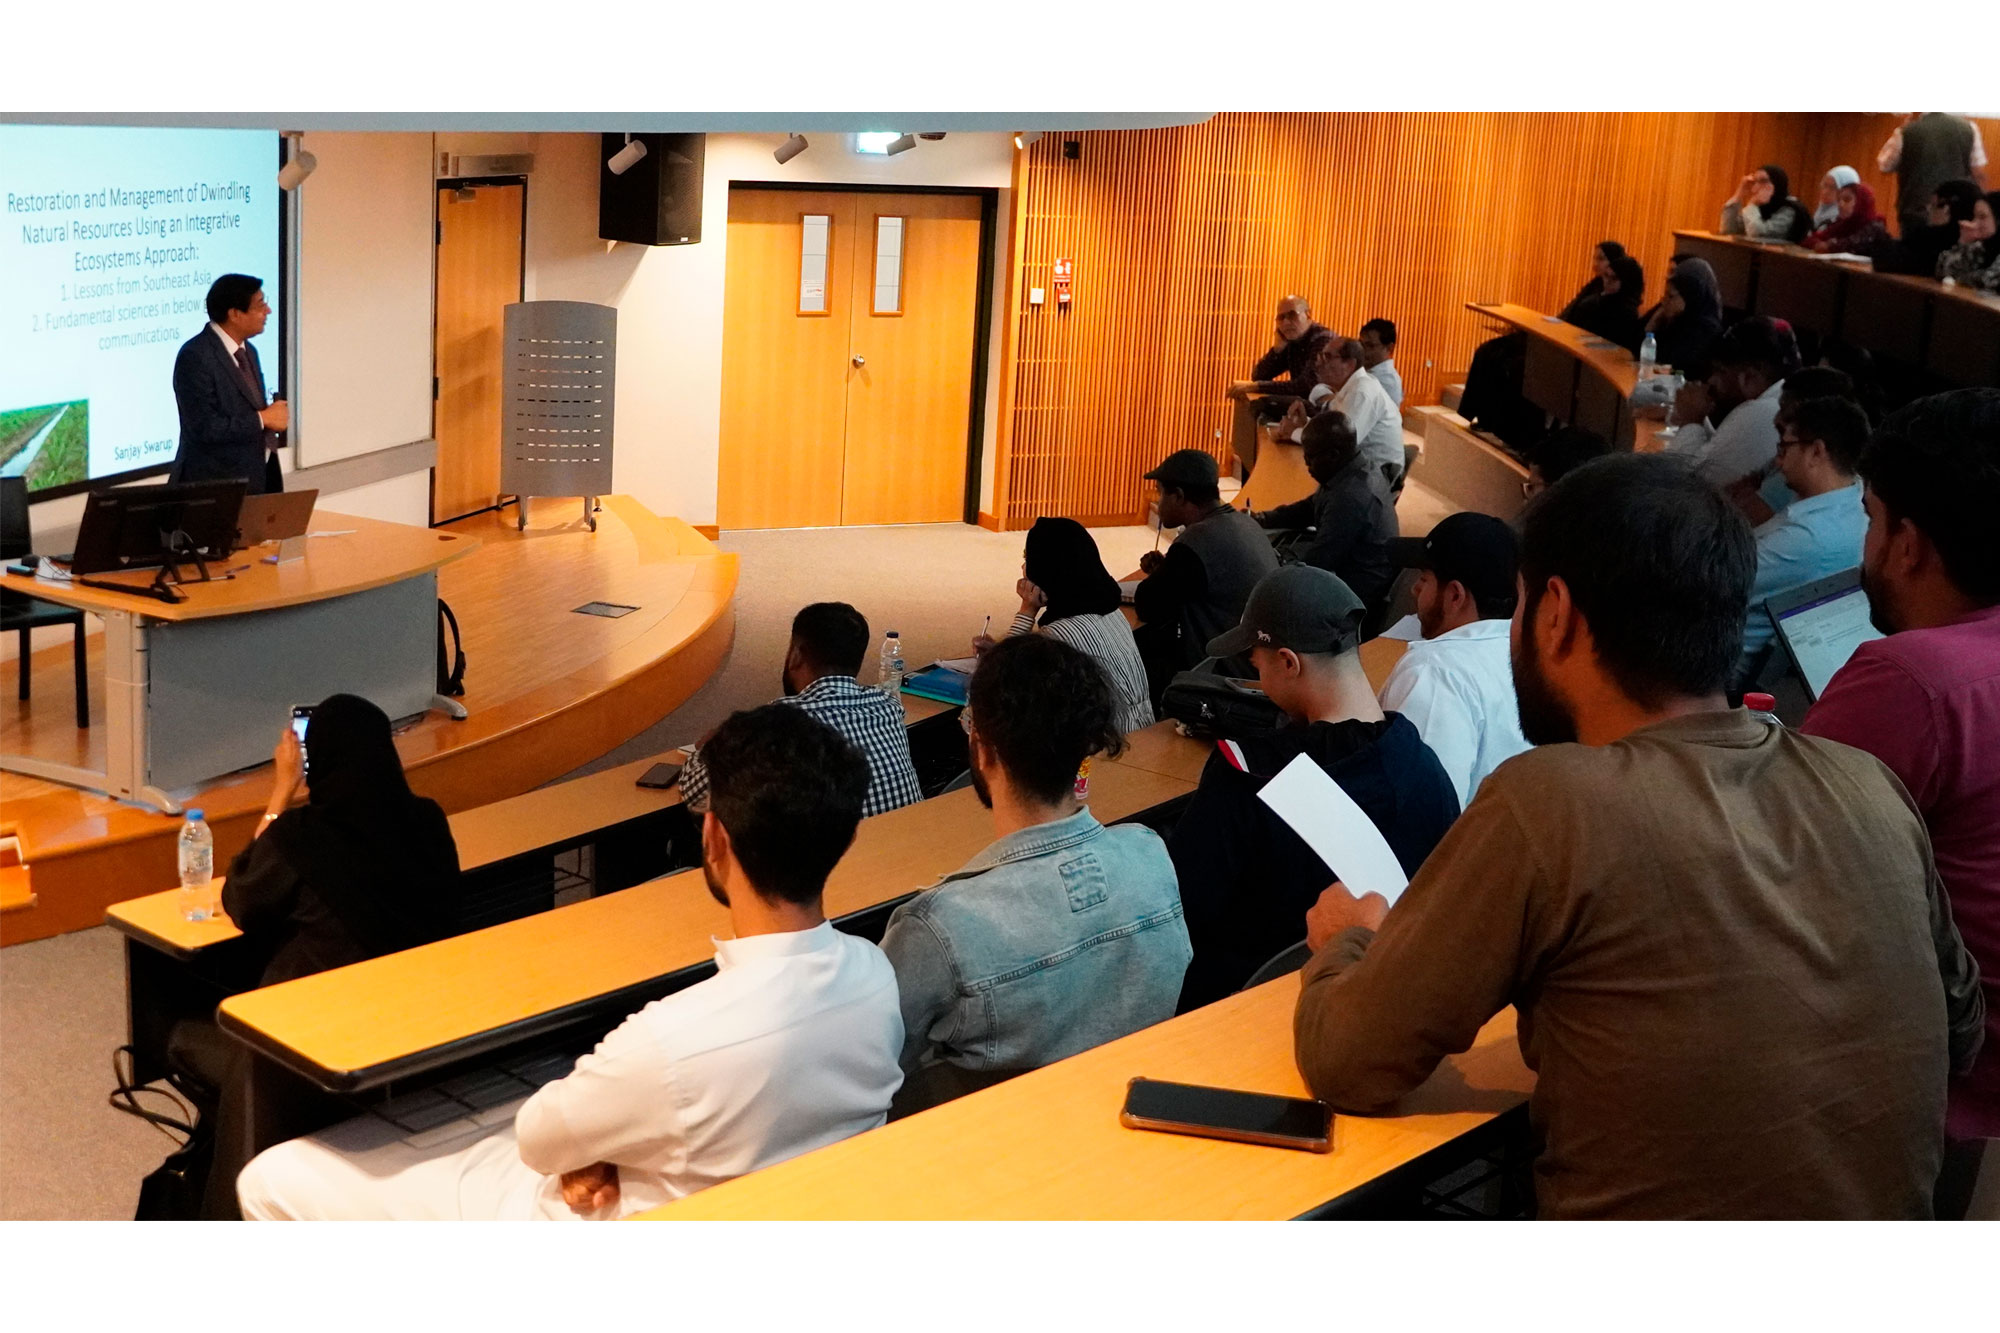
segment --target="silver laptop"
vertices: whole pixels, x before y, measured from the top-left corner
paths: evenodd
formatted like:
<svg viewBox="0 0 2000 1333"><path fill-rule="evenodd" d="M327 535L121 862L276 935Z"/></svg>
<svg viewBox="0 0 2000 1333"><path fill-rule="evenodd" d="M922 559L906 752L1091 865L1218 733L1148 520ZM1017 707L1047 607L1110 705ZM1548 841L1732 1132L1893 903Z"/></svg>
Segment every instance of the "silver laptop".
<svg viewBox="0 0 2000 1333"><path fill-rule="evenodd" d="M1809 701L1817 701L1834 675L1843 667L1861 644L1884 636L1871 624L1868 601L1856 568L1776 594L1765 602L1776 628L1778 638L1805 687Z"/></svg>

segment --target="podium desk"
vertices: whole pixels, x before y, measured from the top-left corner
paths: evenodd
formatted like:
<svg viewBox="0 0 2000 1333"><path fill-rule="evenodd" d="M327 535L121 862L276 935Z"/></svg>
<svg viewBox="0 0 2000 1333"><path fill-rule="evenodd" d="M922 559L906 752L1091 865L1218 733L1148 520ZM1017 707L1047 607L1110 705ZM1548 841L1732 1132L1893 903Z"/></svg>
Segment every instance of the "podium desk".
<svg viewBox="0 0 2000 1333"><path fill-rule="evenodd" d="M425 711L436 693L437 569L478 549L477 538L333 513L316 513L305 557L279 564L264 559L276 546L252 547L209 565L217 581L182 584L183 602L166 603L138 592L153 580L153 569L86 576L134 588L133 593L14 574L0 575L0 587L94 614L105 623L105 750L102 770L26 753L0 754L0 769L180 812L172 794L266 759L291 706L345 691L371 699L394 719Z"/></svg>

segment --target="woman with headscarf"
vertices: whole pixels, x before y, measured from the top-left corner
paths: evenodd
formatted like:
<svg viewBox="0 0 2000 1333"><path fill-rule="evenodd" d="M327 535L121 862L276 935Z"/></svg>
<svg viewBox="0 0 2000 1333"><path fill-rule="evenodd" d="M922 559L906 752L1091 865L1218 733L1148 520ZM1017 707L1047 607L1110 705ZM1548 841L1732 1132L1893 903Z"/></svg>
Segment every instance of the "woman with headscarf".
<svg viewBox="0 0 2000 1333"><path fill-rule="evenodd" d="M1009 631L1009 637L1038 631L1068 644L1095 660L1105 675L1115 703L1119 731L1128 733L1153 724L1156 719L1151 703L1146 672L1129 624L1121 610L1121 588L1106 568L1090 532L1072 518L1039 517L1026 537L1022 577L1015 585L1021 605ZM973 645L981 653L992 642L983 636Z"/></svg>
<svg viewBox="0 0 2000 1333"><path fill-rule="evenodd" d="M1708 350L1722 330L1722 311L1718 280L1711 266L1699 257L1683 257L1667 280L1665 293L1647 329L1655 334L1659 365L1672 367L1688 378L1699 379L1708 373Z"/></svg>
<svg viewBox="0 0 2000 1333"><path fill-rule="evenodd" d="M1833 168L1824 175L1820 184L1818 204L1814 212L1812 221L1815 227L1824 227L1840 216L1838 193L1841 188L1860 183L1859 173L1850 166L1841 165Z"/></svg>
<svg viewBox="0 0 2000 1333"><path fill-rule="evenodd" d="M1622 254L1609 262L1607 275L1600 279L1600 289L1596 296L1574 302L1564 316L1566 320L1634 353L1638 351L1644 335L1643 323L1639 311L1644 292L1644 267L1630 255Z"/></svg>
<svg viewBox="0 0 2000 1333"><path fill-rule="evenodd" d="M1905 229L1900 238L1876 257L1876 271L1934 277L1940 255L1961 243L1960 224L1971 220L1981 193L1978 186L1969 179L1955 179L1938 184L1928 202L1926 225Z"/></svg>
<svg viewBox="0 0 2000 1333"><path fill-rule="evenodd" d="M252 841L231 863L222 891L222 905L261 964L260 985L270 985L444 938L458 921L459 856L441 807L410 792L384 711L366 699L344 694L330 697L313 709L302 746L288 724L275 748L272 790ZM240 1125L248 1109L239 1100L247 1049L223 1035L212 1021L176 1022L167 1044L177 1087L197 1103L214 1151L200 1216L214 1221L238 1217L235 1180L247 1161ZM302 784L308 791L305 805L292 804Z"/></svg>
<svg viewBox="0 0 2000 1333"><path fill-rule="evenodd" d="M1605 240L1597 243L1592 252L1593 277L1582 286L1558 315L1560 319L1574 323L1573 312L1585 303L1592 301L1602 294L1605 280L1612 276L1612 263L1627 256L1625 248L1616 240Z"/></svg>
<svg viewBox="0 0 2000 1333"><path fill-rule="evenodd" d="M1774 164L1766 164L1743 177L1736 192L1723 206L1719 230L1724 234L1760 239L1797 242L1804 236L1811 223L1811 215L1789 191L1789 179L1785 169Z"/></svg>
<svg viewBox="0 0 2000 1333"><path fill-rule="evenodd" d="M1989 293L2000 293L2000 228L1995 225L2000 216L2000 190L1986 194L1974 204L1972 218L1960 224L1961 243L1942 254L1937 263L1936 276Z"/></svg>
<svg viewBox="0 0 2000 1333"><path fill-rule="evenodd" d="M1839 187L1835 218L1808 235L1802 244L1818 253L1872 255L1888 238L1887 226L1878 214L1875 196L1871 186L1857 182Z"/></svg>

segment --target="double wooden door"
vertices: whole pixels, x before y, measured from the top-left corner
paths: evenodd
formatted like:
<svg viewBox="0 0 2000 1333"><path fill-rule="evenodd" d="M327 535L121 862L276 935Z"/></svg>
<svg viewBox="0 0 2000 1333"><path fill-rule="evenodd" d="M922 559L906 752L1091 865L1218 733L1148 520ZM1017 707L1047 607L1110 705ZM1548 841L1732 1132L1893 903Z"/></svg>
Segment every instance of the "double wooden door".
<svg viewBox="0 0 2000 1333"><path fill-rule="evenodd" d="M963 517L976 337L981 234L981 204L976 196L756 190L737 188L730 194L717 520L726 529L954 521Z"/></svg>

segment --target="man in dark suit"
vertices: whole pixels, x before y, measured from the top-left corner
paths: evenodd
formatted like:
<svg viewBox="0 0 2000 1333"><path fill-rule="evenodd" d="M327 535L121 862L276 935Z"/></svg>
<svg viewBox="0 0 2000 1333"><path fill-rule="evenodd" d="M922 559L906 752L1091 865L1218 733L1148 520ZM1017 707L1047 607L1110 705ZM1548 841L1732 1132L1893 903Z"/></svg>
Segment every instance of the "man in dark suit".
<svg viewBox="0 0 2000 1333"><path fill-rule="evenodd" d="M169 480L176 482L245 479L250 495L284 490L275 450L289 423L288 405L281 399L267 404L258 353L249 340L262 332L271 313L258 277L225 273L213 282L205 299L211 323L179 348L172 379L179 415L181 441Z"/></svg>

